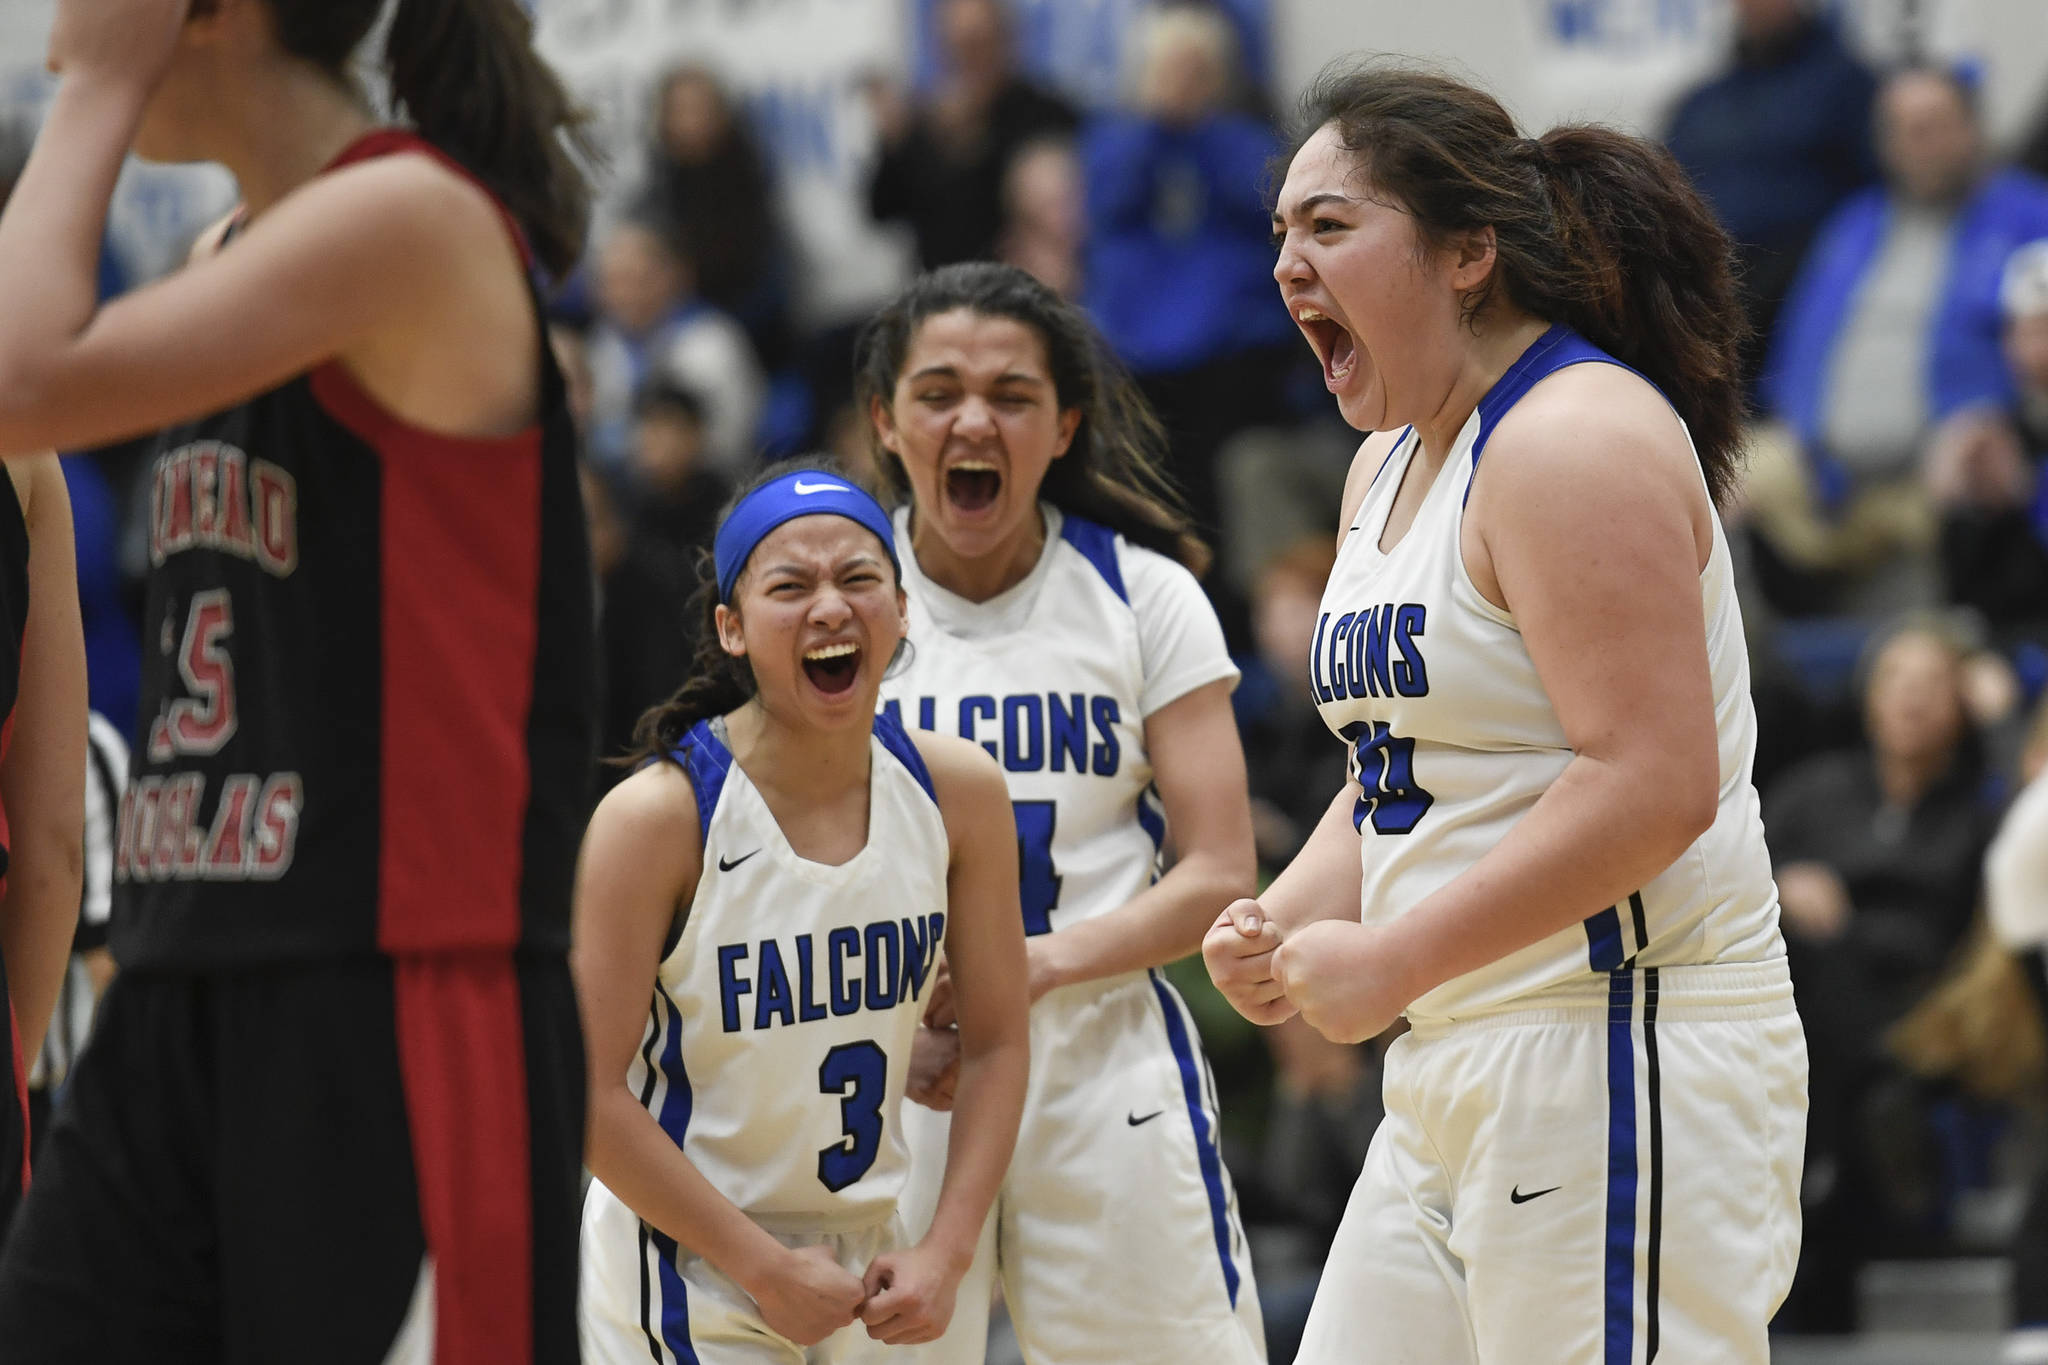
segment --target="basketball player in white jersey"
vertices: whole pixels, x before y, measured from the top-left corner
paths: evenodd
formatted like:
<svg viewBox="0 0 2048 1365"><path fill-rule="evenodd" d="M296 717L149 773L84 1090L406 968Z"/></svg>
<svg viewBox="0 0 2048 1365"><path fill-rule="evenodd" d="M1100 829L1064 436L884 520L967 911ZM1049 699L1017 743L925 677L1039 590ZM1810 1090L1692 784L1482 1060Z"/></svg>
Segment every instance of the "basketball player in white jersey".
<svg viewBox="0 0 2048 1365"><path fill-rule="evenodd" d="M915 611L908 665L883 683L884 717L976 742L1000 760L1014 809L1031 1001L1031 1080L1016 1152L946 1339L914 1357L930 1365L983 1360L990 1292L997 1274L1025 1356L1034 1365L1243 1365L1265 1359L1256 1291L1219 1145L1215 1093L1189 1011L1156 969L1197 949L1218 905L1250 892L1255 867L1246 778L1229 696L1236 679L1216 617L1190 571L1208 556L1156 475L1160 430L1080 314L1021 269L967 263L922 276L879 315L862 339L856 382L877 434L879 464L897 499L896 544ZM949 1123L943 1111L906 1109L913 1168L904 1204L916 1228L937 1195ZM917 1097L944 1107L954 1040L943 996L921 1038ZM1170 831L1179 857L1160 875L1162 843Z"/></svg>
<svg viewBox="0 0 2048 1365"><path fill-rule="evenodd" d="M585 1016L591 1090L581 1301L584 1359L606 1365L843 1365L943 1331L1013 1143L1027 1070L1024 967L1007 799L993 762L960 739L909 735L876 711L878 687L905 634L904 600L887 516L873 498L831 469L783 467L764 473L720 518L697 673L640 727L647 762L602 802L587 835L576 894L574 967ZM960 1022L959 1113L935 1215L915 1240L904 1235L896 1207L907 1164L899 1115L912 1042L943 948L952 964Z"/></svg>
<svg viewBox="0 0 2048 1365"><path fill-rule="evenodd" d="M1526 140L1493 98L1442 76L1368 64L1328 70L1304 99L1302 134L1276 205L1277 280L1361 446L1345 495L1342 542L1312 643L1306 682L1352 756L1352 777L1300 855L1261 897L1229 906L1204 943L1212 976L1241 1012L1261 1023L1299 1014L1329 1038L1358 1041L1409 1019L1386 1059L1386 1114L1326 1265L1299 1357L1304 1364L1766 1362L1766 1329L1796 1262L1806 1070L1751 772L1755 728L1728 549L1712 503L1735 480L1740 326L1725 237L1667 153L1614 131L1575 126Z"/></svg>

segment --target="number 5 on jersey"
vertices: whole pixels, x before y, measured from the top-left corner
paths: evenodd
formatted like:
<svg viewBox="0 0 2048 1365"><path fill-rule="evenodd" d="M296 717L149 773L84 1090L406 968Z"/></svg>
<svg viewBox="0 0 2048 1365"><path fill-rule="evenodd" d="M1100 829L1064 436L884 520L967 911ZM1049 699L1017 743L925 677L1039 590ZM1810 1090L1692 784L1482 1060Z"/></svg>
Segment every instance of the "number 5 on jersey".
<svg viewBox="0 0 2048 1365"><path fill-rule="evenodd" d="M176 660L189 695L171 700L150 726L148 749L150 760L162 762L176 755L210 755L218 752L237 729L233 663L226 643L233 630L232 598L226 588L212 588L193 594Z"/></svg>

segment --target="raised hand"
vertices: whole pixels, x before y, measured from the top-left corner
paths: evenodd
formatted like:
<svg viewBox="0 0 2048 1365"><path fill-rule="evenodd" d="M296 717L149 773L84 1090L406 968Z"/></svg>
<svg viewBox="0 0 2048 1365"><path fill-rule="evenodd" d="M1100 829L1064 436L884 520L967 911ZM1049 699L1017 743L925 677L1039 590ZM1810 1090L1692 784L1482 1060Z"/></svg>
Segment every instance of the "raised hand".
<svg viewBox="0 0 2048 1365"><path fill-rule="evenodd" d="M59 0L47 57L48 69L63 76L103 78L134 83L144 88L154 87L170 63L193 0Z"/></svg>

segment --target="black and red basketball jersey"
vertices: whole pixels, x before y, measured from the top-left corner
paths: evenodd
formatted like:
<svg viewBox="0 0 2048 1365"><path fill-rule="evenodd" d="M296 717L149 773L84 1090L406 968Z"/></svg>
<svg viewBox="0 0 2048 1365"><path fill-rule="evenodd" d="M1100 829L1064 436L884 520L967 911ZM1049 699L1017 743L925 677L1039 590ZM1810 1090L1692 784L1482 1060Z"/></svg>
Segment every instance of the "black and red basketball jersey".
<svg viewBox="0 0 2048 1365"><path fill-rule="evenodd" d="M463 439L421 431L385 411L333 361L225 412L165 432L154 457L140 729L117 827L112 947L124 967L208 968L370 952L405 954L471 949L566 949L573 864L584 821L595 741L594 606L571 419L543 332L540 419L505 439ZM352 144L334 166L431 147L409 133L385 129Z"/></svg>

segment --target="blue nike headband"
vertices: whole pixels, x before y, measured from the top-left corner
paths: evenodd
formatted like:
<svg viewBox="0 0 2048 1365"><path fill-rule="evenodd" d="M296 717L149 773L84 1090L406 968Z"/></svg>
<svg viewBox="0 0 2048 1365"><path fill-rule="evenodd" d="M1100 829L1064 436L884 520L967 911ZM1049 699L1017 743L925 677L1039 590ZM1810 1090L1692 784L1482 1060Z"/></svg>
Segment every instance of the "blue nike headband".
<svg viewBox="0 0 2048 1365"><path fill-rule="evenodd" d="M808 515L827 514L848 518L872 532L881 542L901 579L890 517L875 498L842 477L814 469L802 469L783 475L749 492L718 528L714 543L714 557L720 601L729 605L736 581L755 549L771 532L788 521Z"/></svg>

